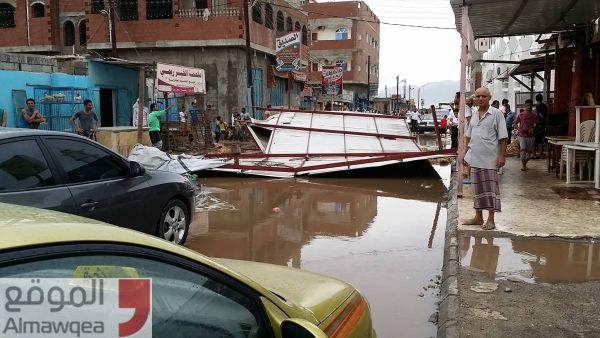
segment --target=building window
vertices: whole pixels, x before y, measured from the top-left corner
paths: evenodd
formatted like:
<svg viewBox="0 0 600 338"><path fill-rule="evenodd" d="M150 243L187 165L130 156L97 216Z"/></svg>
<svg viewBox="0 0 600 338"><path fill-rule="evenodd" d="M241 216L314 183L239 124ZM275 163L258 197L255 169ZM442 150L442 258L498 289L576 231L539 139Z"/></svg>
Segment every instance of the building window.
<svg viewBox="0 0 600 338"><path fill-rule="evenodd" d="M4 28L15 27L14 13L15 9L12 5L4 3L3 3L1 4L0 5L0 28Z"/></svg>
<svg viewBox="0 0 600 338"><path fill-rule="evenodd" d="M318 41L318 33L312 33L311 36L311 40L314 41Z"/></svg>
<svg viewBox="0 0 600 338"><path fill-rule="evenodd" d="M195 9L204 9L208 8L208 0L195 0L194 6L195 4Z"/></svg>
<svg viewBox="0 0 600 338"><path fill-rule="evenodd" d="M291 17L288 17L286 22L287 30L288 31L292 31L293 29L293 21Z"/></svg>
<svg viewBox="0 0 600 338"><path fill-rule="evenodd" d="M257 23L262 24L262 5L258 2L254 4L254 5L252 8L252 15L253 21Z"/></svg>
<svg viewBox="0 0 600 338"><path fill-rule="evenodd" d="M94 14L98 14L103 10L105 9L104 4L104 0L92 0L91 3L91 13Z"/></svg>
<svg viewBox="0 0 600 338"><path fill-rule="evenodd" d="M344 70L342 71L348 71L348 65L346 61L342 60L339 60L335 62L336 66L340 67Z"/></svg>
<svg viewBox="0 0 600 338"><path fill-rule="evenodd" d="M150 20L153 19L171 19L173 16L173 11L172 0L147 0L146 9L146 18Z"/></svg>
<svg viewBox="0 0 600 338"><path fill-rule="evenodd" d="M312 71L318 71L319 69L319 63L315 62L313 62L312 65Z"/></svg>
<svg viewBox="0 0 600 338"><path fill-rule="evenodd" d="M294 30L300 32L301 30L301 26L299 22L296 22L294 28Z"/></svg>
<svg viewBox="0 0 600 338"><path fill-rule="evenodd" d="M84 20L82 20L79 25L79 42L80 46L85 46L87 43L87 38L86 21Z"/></svg>
<svg viewBox="0 0 600 338"><path fill-rule="evenodd" d="M122 21L138 20L138 5L137 0L122 0L118 2L118 18Z"/></svg>
<svg viewBox="0 0 600 338"><path fill-rule="evenodd" d="M308 45L308 32L306 26L304 26L306 25L302 26L302 44L307 45Z"/></svg>
<svg viewBox="0 0 600 338"><path fill-rule="evenodd" d="M272 29L274 28L273 21L273 9L271 5L270 4L266 4L265 7L265 27Z"/></svg>
<svg viewBox="0 0 600 338"><path fill-rule="evenodd" d="M67 46L73 46L75 43L75 30L74 25L72 21L66 21L64 24L63 33L64 31L64 45Z"/></svg>
<svg viewBox="0 0 600 338"><path fill-rule="evenodd" d="M40 17L44 17L45 15L45 7L43 3L38 2L31 5L32 9L32 16L35 18Z"/></svg>
<svg viewBox="0 0 600 338"><path fill-rule="evenodd" d="M277 14L277 31L284 31L284 17L282 12L280 11L278 11Z"/></svg>
<svg viewBox="0 0 600 338"><path fill-rule="evenodd" d="M336 30L336 40L344 40L348 39L348 29L346 28L340 28Z"/></svg>

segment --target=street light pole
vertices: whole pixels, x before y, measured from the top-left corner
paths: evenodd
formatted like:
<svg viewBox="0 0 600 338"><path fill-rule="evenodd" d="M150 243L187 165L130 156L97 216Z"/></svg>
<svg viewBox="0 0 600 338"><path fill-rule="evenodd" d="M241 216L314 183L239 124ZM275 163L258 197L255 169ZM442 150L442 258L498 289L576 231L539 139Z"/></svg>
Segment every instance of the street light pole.
<svg viewBox="0 0 600 338"><path fill-rule="evenodd" d="M399 97L399 74L396 78L397 82L396 105L396 109L398 114L400 114Z"/></svg>

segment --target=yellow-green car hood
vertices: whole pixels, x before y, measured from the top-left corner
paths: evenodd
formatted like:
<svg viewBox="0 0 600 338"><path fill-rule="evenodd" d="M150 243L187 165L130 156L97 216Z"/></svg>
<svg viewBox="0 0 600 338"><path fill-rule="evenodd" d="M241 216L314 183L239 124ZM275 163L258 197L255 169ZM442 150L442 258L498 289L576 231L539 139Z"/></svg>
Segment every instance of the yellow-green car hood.
<svg viewBox="0 0 600 338"><path fill-rule="evenodd" d="M285 301L304 308L311 312L320 323L336 310L343 302L355 292L354 287L342 281L329 277L299 269L262 263L214 258L212 259L227 266L253 280L285 300Z"/></svg>

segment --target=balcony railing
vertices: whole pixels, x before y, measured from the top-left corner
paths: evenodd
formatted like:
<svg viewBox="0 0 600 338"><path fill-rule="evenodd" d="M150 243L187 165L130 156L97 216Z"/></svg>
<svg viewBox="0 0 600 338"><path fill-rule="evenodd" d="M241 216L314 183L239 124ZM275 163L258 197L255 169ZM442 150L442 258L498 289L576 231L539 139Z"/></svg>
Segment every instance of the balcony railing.
<svg viewBox="0 0 600 338"><path fill-rule="evenodd" d="M215 8L197 9L180 9L178 12L178 17L183 18L201 18L220 17L235 16L239 16L241 12L241 9L232 7L228 8L216 7Z"/></svg>

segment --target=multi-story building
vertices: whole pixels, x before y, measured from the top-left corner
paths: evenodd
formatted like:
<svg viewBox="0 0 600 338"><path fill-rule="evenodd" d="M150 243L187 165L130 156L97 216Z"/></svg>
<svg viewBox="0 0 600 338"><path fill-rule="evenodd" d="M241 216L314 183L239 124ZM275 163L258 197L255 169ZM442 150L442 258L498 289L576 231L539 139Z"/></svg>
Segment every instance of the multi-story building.
<svg viewBox="0 0 600 338"><path fill-rule="evenodd" d="M344 95L334 100L342 103L349 109L365 109L373 105L367 105L369 83L373 84L371 94L377 94L376 86L379 80L380 27L378 18L364 1L344 1L342 2L306 3L303 8L308 12L311 34L311 45L309 83L317 95L319 101L326 102L332 98L320 96L321 70L324 65L339 65L344 68ZM370 95L371 102L375 95Z"/></svg>
<svg viewBox="0 0 600 338"><path fill-rule="evenodd" d="M111 55L112 44L110 30L114 26L118 58L149 62L162 62L205 69L207 87L206 104L211 104L224 116L243 107L248 107L246 83L245 34L242 6L243 0L1 0L0 5L0 52L35 53L52 55L63 54L92 54ZM268 0L254 2L250 12L250 27L252 71L254 86L254 101L255 105L299 106L302 86L302 75L288 81L287 74L274 71L275 59L275 39L278 34L289 31L298 31L302 33L302 46L304 58L308 59L309 32L307 15L300 9L301 1ZM114 2L115 23L110 20L109 9Z"/></svg>

